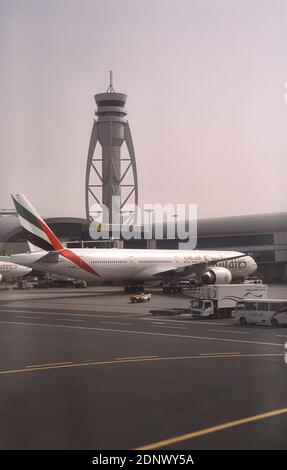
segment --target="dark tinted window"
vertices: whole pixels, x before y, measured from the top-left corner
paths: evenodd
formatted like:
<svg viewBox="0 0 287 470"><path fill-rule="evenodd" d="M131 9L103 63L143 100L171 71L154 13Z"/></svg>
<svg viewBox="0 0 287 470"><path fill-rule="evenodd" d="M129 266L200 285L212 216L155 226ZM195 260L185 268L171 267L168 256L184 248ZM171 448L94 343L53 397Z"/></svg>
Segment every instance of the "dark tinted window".
<svg viewBox="0 0 287 470"><path fill-rule="evenodd" d="M104 101L100 101L98 104L99 107L110 106L118 106L123 107L125 106L125 102L124 101L116 100L102 100Z"/></svg>
<svg viewBox="0 0 287 470"><path fill-rule="evenodd" d="M258 311L268 311L269 309L269 302L259 302L258 305Z"/></svg>
<svg viewBox="0 0 287 470"><path fill-rule="evenodd" d="M274 262L275 260L275 252L273 251L255 251L253 256L256 262L260 263L267 262Z"/></svg>
<svg viewBox="0 0 287 470"><path fill-rule="evenodd" d="M287 302L278 303L272 302L270 304L270 310L273 311L278 311L285 310L287 307Z"/></svg>
<svg viewBox="0 0 287 470"><path fill-rule="evenodd" d="M237 312L239 310L244 310L245 308L245 303L243 302L239 302L236 304L236 308Z"/></svg>
<svg viewBox="0 0 287 470"><path fill-rule="evenodd" d="M124 113L119 112L107 111L103 112L99 112L99 115L102 116L124 116L127 115L123 112Z"/></svg>
<svg viewBox="0 0 287 470"><path fill-rule="evenodd" d="M166 239L168 240L158 240L156 241L156 245L157 249L178 249L178 241L176 240Z"/></svg>
<svg viewBox="0 0 287 470"><path fill-rule="evenodd" d="M246 305L246 310L249 311L255 311L256 309L256 302L247 302Z"/></svg>
<svg viewBox="0 0 287 470"><path fill-rule="evenodd" d="M274 239L273 234L257 234L253 235L243 235L225 236L203 237L199 237L197 245L197 248L217 247L246 246L267 245L271 245L274 243Z"/></svg>

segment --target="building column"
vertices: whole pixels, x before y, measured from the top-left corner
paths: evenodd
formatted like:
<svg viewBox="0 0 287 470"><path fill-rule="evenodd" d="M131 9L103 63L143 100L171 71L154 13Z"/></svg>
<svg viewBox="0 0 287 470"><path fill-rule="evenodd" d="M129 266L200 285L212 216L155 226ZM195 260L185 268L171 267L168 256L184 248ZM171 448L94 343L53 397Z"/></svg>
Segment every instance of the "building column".
<svg viewBox="0 0 287 470"><path fill-rule="evenodd" d="M152 240L147 240L147 249L155 249L157 248L156 244L156 240L154 239L150 239Z"/></svg>
<svg viewBox="0 0 287 470"><path fill-rule="evenodd" d="M123 240L114 240L113 242L113 246L114 248L123 249Z"/></svg>

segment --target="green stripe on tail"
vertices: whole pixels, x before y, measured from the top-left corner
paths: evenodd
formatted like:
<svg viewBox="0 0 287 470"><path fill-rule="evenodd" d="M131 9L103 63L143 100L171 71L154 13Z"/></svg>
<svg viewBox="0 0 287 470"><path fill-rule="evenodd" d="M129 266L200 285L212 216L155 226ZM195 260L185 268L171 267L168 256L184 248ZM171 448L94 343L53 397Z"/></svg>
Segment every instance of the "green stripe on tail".
<svg viewBox="0 0 287 470"><path fill-rule="evenodd" d="M38 229L43 230L37 218L30 212L25 208L12 196L16 209L17 213L28 222L32 224L38 228Z"/></svg>

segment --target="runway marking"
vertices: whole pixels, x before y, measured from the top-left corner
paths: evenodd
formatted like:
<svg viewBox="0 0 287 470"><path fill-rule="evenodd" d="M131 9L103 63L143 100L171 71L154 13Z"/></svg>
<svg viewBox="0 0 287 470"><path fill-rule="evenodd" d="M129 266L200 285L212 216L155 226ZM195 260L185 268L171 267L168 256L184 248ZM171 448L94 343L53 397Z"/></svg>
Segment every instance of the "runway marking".
<svg viewBox="0 0 287 470"><path fill-rule="evenodd" d="M155 336L171 337L180 338L212 341L233 342L247 344L261 345L268 346L278 346L282 347L284 345L281 343L273 343L254 341L213 337L196 336L188 335L184 335L169 333L150 332L142 331L130 330L126 330L107 328L86 327L82 326L62 325L37 323L21 322L16 322L0 321L0 324L20 325L41 327L56 328L76 329L90 331L99 331L116 333L133 334Z"/></svg>
<svg viewBox="0 0 287 470"><path fill-rule="evenodd" d="M28 372L34 372L46 370L73 368L107 365L124 364L136 363L153 362L168 361L191 360L220 359L240 358L255 357L281 357L285 355L284 353L264 353L260 354L232 354L228 355L226 354L218 355L220 354L201 356L203 355L186 356L164 357L155 356L155 357L130 358L126 359L116 358L111 360L103 361L85 362L73 363L75 362L67 363L55 363L55 365L25 366L25 369L16 369L4 370L0 371L0 375L4 375Z"/></svg>
<svg viewBox="0 0 287 470"><path fill-rule="evenodd" d="M167 322L186 323L191 325L196 324L211 325L225 326L229 326L229 324L227 323L219 323L215 322L201 321L193 320L192 318L189 320L181 320L180 318L177 320L175 320L163 318L164 319L158 320L161 322ZM153 318L141 318L138 320L145 321L157 321Z"/></svg>
<svg viewBox="0 0 287 470"><path fill-rule="evenodd" d="M236 331L227 330L211 329L207 331L214 332L230 333L234 334L232 333L239 334L245 334L249 335L252 333L248 332Z"/></svg>
<svg viewBox="0 0 287 470"><path fill-rule="evenodd" d="M263 413L249 417L225 423L197 431L164 440L154 443L140 447L134 450L150 450L165 447L176 443L185 441L194 438L203 436L209 434L224 430L230 428L246 424L279 415L287 413L287 408L283 408Z"/></svg>
<svg viewBox="0 0 287 470"><path fill-rule="evenodd" d="M287 335L276 335L276 337L281 337L286 338L287 336Z"/></svg>
<svg viewBox="0 0 287 470"><path fill-rule="evenodd" d="M0 312L11 314L9 313L26 313L31 314L36 313L34 314L49 315L64 315L85 317L94 318L106 318L104 319L111 318L121 318L126 317L131 318L139 316L142 316L147 314L147 312L141 313L120 314L116 315L102 315L77 313L53 312L42 311L36 310L34 312L30 310L23 310L1 309L0 307ZM116 313L112 312L112 314ZM104 312L107 313L109 312Z"/></svg>
<svg viewBox="0 0 287 470"><path fill-rule="evenodd" d="M238 355L242 353L239 352L220 352L216 353L199 353L200 356L208 356L212 355L210 356L221 355Z"/></svg>
<svg viewBox="0 0 287 470"><path fill-rule="evenodd" d="M159 356L158 355L155 355L151 356L133 356L123 357L115 358L116 361L125 360L143 359L159 358Z"/></svg>
<svg viewBox="0 0 287 470"><path fill-rule="evenodd" d="M153 326L160 328L175 329L180 329L187 330L187 328L186 327L174 326L170 326L157 324L153 324Z"/></svg>
<svg viewBox="0 0 287 470"><path fill-rule="evenodd" d="M65 321L78 322L82 322L85 320L79 319L63 318L58 318L55 320L60 321Z"/></svg>
<svg viewBox="0 0 287 470"><path fill-rule="evenodd" d="M21 319L41 319L41 317L27 316L22 316L18 315L20 316L16 316L16 318Z"/></svg>
<svg viewBox="0 0 287 470"><path fill-rule="evenodd" d="M104 324L108 324L121 325L132 325L132 323L118 322L117 322L101 321L100 323Z"/></svg>
<svg viewBox="0 0 287 470"><path fill-rule="evenodd" d="M74 363L72 362L59 362L55 363L48 363L40 364L25 366L28 369L47 367L61 365L69 365Z"/></svg>

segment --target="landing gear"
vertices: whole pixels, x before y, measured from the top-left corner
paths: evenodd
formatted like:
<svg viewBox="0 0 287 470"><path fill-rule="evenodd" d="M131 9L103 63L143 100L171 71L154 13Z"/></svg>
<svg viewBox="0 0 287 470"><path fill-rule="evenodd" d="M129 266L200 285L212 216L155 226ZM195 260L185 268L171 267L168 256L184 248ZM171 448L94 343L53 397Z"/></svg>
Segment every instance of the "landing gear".
<svg viewBox="0 0 287 470"><path fill-rule="evenodd" d="M173 293L171 294L182 293L183 291L183 290L182 286L178 286L175 284L172 284L168 285L164 285L163 288L163 293Z"/></svg>
<svg viewBox="0 0 287 470"><path fill-rule="evenodd" d="M125 286L124 291L126 293L136 293L140 292L143 293L144 291L144 285L142 284L136 283L138 284L133 283L135 284L132 284Z"/></svg>

